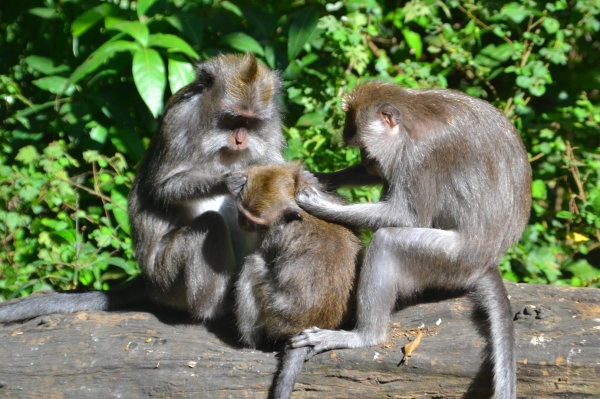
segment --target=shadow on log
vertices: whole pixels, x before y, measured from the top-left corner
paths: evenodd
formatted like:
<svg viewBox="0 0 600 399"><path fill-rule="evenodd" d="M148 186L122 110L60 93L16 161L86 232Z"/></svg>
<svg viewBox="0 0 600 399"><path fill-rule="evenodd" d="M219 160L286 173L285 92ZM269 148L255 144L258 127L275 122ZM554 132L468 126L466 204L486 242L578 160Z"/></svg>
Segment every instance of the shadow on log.
<svg viewBox="0 0 600 399"><path fill-rule="evenodd" d="M0 325L0 398L266 398L277 366L277 355L273 350L248 350L238 345L232 319L204 326L187 322L184 316L168 311L152 310L121 312L84 312L39 317L26 322ZM335 350L318 355L305 364L294 391L294 398L484 398L490 396L491 377L485 335L485 321L467 297L413 305L396 313L388 329L388 340L379 346L354 350ZM506 283L514 311L517 341L518 397L523 398L600 398L600 290L592 289ZM399 367L404 345L413 339L421 326L424 337L406 364Z"/></svg>

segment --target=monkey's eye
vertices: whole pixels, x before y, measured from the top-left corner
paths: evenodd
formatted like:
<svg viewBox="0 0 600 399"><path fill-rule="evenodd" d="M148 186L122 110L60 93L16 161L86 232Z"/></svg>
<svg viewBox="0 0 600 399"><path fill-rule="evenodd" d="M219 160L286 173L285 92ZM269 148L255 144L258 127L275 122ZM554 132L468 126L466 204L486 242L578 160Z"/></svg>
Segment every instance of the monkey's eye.
<svg viewBox="0 0 600 399"><path fill-rule="evenodd" d="M248 130L252 130L256 128L260 123L260 119L248 117L240 115L224 114L219 119L218 125L221 129L228 130L237 130L243 128Z"/></svg>

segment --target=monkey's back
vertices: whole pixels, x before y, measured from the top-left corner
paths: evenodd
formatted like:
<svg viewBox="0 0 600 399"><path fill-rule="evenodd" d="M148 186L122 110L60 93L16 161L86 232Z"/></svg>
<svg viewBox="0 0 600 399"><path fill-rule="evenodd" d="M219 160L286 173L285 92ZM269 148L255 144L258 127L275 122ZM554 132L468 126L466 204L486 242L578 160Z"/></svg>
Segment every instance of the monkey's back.
<svg viewBox="0 0 600 399"><path fill-rule="evenodd" d="M259 250L269 267L269 276L257 288L257 301L264 323L266 335L271 339L288 337L313 326L328 329L338 328L345 320L352 305L352 294L356 276L357 261L361 250L361 242L353 232L345 227L323 221L303 211L301 220L294 221L279 227L270 229Z"/></svg>
<svg viewBox="0 0 600 399"><path fill-rule="evenodd" d="M355 110L372 109L372 104L391 103L400 110L399 135L393 137L364 133L362 138L368 149L383 165L384 177L390 184L391 195L407 204L412 216L412 227L433 228L456 231L467 241L464 247L474 254L481 250L491 260L484 263L496 263L509 246L518 241L528 221L531 203L531 170L525 148L518 132L500 111L487 102L453 90L436 89L420 90L405 89L393 84L371 82L358 86L345 102L350 115L358 115ZM344 134L347 141L357 134L357 127L368 132L369 126L363 122L360 126L348 122ZM472 257L482 261L481 254Z"/></svg>

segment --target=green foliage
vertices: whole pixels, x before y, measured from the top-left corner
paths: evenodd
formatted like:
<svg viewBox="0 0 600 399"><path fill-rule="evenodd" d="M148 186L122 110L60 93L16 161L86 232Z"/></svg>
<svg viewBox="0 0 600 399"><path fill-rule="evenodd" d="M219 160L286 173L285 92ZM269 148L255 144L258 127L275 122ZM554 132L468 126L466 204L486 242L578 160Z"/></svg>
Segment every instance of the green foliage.
<svg viewBox="0 0 600 399"><path fill-rule="evenodd" d="M253 52L269 66L280 70L285 81L283 105L286 112L287 159L300 159L313 171L332 171L360 161L358 151L341 146L342 96L361 80L378 78L412 88L449 87L486 99L502 110L521 132L532 162L534 177L532 218L521 242L510 250L500 265L506 278L518 281L599 286L600 204L600 105L600 3L596 0L535 2L524 0L509 2L411 0L407 2L364 0L279 2L266 0L160 0L118 1L66 0L24 1L8 0L0 15L0 193L0 299L26 295L36 289L86 287L104 289L138 273L132 250L126 211L128 191L135 174L135 167L154 133L166 99L194 78L193 63L222 52ZM353 201L377 201L381 192L376 188L344 191Z"/></svg>

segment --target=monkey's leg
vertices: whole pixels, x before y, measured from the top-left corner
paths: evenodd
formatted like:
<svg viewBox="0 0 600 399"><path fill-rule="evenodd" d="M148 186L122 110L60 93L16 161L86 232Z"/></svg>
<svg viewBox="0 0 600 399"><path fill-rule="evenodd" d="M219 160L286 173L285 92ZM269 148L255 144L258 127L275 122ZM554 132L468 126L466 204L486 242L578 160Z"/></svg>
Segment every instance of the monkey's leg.
<svg viewBox="0 0 600 399"><path fill-rule="evenodd" d="M514 331L510 306L502 280L496 265L478 265L468 262L466 250L457 232L433 229L413 228L383 228L374 234L361 269L357 291L357 325L354 331L349 332L314 329L307 330L292 339L293 347L314 346L314 352L337 348L354 348L378 344L385 339L385 332L396 298L407 299L413 295L426 289L465 290L474 292L474 299L487 313L490 320L495 379L494 383L496 398L509 399L516 397L516 384L514 342Z"/></svg>
<svg viewBox="0 0 600 399"><path fill-rule="evenodd" d="M247 345L254 347L259 343L262 335L262 325L260 325L260 314L259 305L257 302L257 289L259 285L266 290L266 277L268 270L263 258L255 254L247 257L242 267L242 271L236 284L236 297L235 312L239 331L241 335L241 340Z"/></svg>
<svg viewBox="0 0 600 399"><path fill-rule="evenodd" d="M167 305L185 309L193 316L199 319L210 319L219 315L226 309L225 302L232 285L232 277L235 272L236 264L228 228L223 218L219 213L211 211L201 214L189 225L181 227L170 232L163 238L156 260L157 264L152 277L158 301Z"/></svg>

